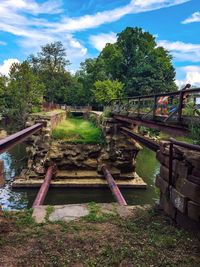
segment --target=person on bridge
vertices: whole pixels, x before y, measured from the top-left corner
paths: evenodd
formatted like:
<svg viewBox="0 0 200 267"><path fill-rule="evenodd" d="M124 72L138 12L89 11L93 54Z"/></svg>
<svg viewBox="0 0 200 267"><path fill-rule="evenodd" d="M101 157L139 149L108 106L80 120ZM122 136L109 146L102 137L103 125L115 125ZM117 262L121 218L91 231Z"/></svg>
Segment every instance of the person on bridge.
<svg viewBox="0 0 200 267"><path fill-rule="evenodd" d="M156 115L162 115L166 116L168 115L168 111L167 107L169 100L169 96L162 96L158 98L157 104Z"/></svg>

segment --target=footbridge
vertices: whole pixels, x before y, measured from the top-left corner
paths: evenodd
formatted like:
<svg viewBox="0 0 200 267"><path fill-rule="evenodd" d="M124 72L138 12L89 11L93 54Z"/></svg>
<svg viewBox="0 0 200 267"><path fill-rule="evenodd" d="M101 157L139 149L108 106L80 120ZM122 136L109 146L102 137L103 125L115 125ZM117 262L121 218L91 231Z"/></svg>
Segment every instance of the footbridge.
<svg viewBox="0 0 200 267"><path fill-rule="evenodd" d="M187 85L183 90L169 93L165 93L152 95L129 97L117 99L112 100L109 104L109 107L114 118L125 125L136 125L143 126L157 130L166 132L170 134L177 135L187 135L192 124L200 124L200 88L187 89Z"/></svg>

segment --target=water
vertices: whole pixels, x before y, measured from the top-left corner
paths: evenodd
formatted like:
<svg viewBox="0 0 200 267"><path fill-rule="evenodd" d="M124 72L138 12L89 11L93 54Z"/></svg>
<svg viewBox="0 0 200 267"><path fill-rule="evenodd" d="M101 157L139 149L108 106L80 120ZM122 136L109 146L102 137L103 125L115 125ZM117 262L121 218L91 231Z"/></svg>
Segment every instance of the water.
<svg viewBox="0 0 200 267"><path fill-rule="evenodd" d="M5 169L6 175L5 174L6 183L5 187L0 189L0 203L4 209L10 210L15 209L21 209L31 207L38 191L38 189L29 189L13 191L11 187L12 182L15 176L17 176L26 164L26 159L25 144L16 145L12 150L1 155L0 158L4 160ZM142 177L147 184L147 189L122 189L122 192L128 204L132 205L141 204L153 204L157 198L158 200L158 192L154 185L155 177L159 169L159 164L156 160L155 153L145 148L139 152L137 159L137 166L136 170L140 177ZM84 188L71 188L63 189L51 188L48 193L44 204L52 205L76 203L85 203L93 201L98 202L113 202L115 201L109 189L91 188L88 189Z"/></svg>

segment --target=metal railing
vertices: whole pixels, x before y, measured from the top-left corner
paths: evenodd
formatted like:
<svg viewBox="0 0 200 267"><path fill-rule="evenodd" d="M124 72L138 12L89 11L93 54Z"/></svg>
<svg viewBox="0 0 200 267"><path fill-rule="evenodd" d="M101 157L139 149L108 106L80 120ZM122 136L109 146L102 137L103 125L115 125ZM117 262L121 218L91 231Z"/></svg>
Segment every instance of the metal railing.
<svg viewBox="0 0 200 267"><path fill-rule="evenodd" d="M193 89L189 89L173 92L164 93L151 95L139 96L114 99L110 101L109 105L112 113L124 115L131 116L145 120L155 120L167 123L168 122L175 122L179 124L187 124L191 117L199 122L200 122L200 88L195 88Z"/></svg>
<svg viewBox="0 0 200 267"><path fill-rule="evenodd" d="M37 132L42 129L43 125L42 123L36 123L35 125L31 126L20 131L5 138L1 140L0 141L0 154L6 151L11 148L18 143L21 142L29 136Z"/></svg>

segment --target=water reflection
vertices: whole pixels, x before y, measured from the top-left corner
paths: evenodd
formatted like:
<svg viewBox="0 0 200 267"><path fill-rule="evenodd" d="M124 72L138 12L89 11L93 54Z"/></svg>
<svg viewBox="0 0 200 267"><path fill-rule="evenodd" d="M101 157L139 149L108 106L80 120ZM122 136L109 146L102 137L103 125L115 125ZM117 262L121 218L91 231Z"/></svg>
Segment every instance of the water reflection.
<svg viewBox="0 0 200 267"><path fill-rule="evenodd" d="M23 144L19 144L21 145L17 145L8 152L6 152L2 154L0 154L0 160L4 160L5 181L5 186L2 188L0 188L0 203L3 209L11 210L12 209L21 209L26 208L27 204L27 197L25 192L16 192L12 191L12 189L11 185L13 180L15 176L19 174L23 167L26 163L25 152L25 145Z"/></svg>
<svg viewBox="0 0 200 267"><path fill-rule="evenodd" d="M0 203L4 209L21 209L31 207L37 193L38 189L29 189L13 191L11 185L14 177L18 175L24 166L26 166L25 149L25 144L19 144L8 152L0 155L0 159L4 160L5 169L6 175L5 173L6 184L4 188L0 188ZM154 186L155 176L159 169L159 164L156 160L155 153L145 148L139 152L137 160L137 166L136 171L144 180L148 186L146 190L140 189L122 189L122 192L128 204L132 205L141 204L153 204L158 197L158 192ZM109 189L87 188L76 188L58 189L54 188L50 189L45 200L45 204L52 205L75 203L85 203L93 201L98 202L114 202L114 199Z"/></svg>

